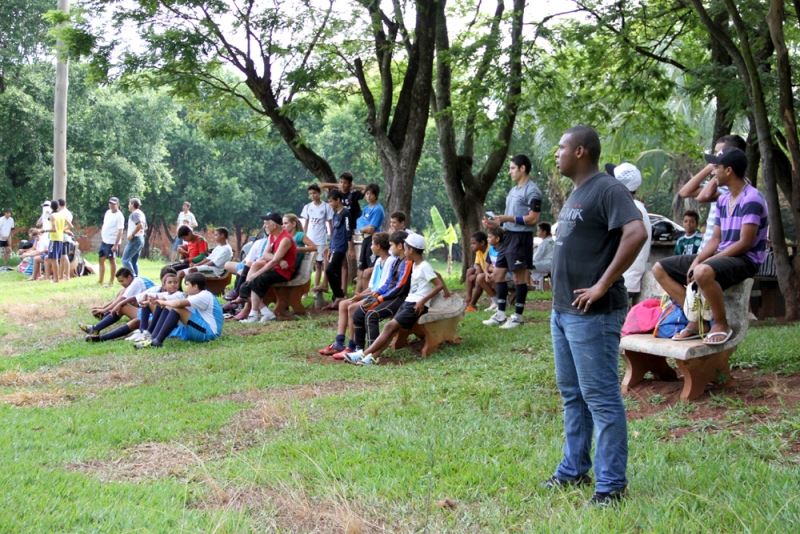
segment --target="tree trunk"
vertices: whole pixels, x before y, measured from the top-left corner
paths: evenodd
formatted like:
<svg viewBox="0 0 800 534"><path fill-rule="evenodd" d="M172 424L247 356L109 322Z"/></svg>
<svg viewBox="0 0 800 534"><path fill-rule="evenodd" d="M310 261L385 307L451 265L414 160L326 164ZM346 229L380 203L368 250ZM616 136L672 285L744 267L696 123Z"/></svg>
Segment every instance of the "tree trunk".
<svg viewBox="0 0 800 534"><path fill-rule="evenodd" d="M56 44L56 52L57 56L54 107L54 138L53 199L66 199L67 179L66 145L67 141L67 105L68 83L68 57L65 45L60 39ZM66 14L70 12L69 0L58 0L58 9Z"/></svg>
<svg viewBox="0 0 800 534"><path fill-rule="evenodd" d="M234 229L235 229L236 243L236 247L237 255L241 253L242 248L243 244L242 241L243 233L243 229L241 224L235 224Z"/></svg>
<svg viewBox="0 0 800 534"><path fill-rule="evenodd" d="M151 237L154 230L158 223L152 225L147 225L144 238L145 238L143 247L140 256L143 258L149 259L151 250Z"/></svg>
<svg viewBox="0 0 800 534"><path fill-rule="evenodd" d="M467 112L464 118L464 132L461 155L457 149L455 119L452 108L452 71L447 23L445 12L445 1L440 2L437 9L436 42L437 55L436 86L431 99L438 133L446 190L461 229L462 257L462 281L474 257L469 246L472 234L480 229L485 199L507 159L510 142L518 110L522 79L522 26L525 4L524 0L514 0L506 93L503 108L498 112L501 119L494 142L494 150L487 156L483 166L475 176L473 169L477 111L481 100L488 92L482 83L488 72L493 60L497 57L500 41L500 26L505 8L503 0L499 0L491 23L488 42L477 66L472 89L468 90Z"/></svg>

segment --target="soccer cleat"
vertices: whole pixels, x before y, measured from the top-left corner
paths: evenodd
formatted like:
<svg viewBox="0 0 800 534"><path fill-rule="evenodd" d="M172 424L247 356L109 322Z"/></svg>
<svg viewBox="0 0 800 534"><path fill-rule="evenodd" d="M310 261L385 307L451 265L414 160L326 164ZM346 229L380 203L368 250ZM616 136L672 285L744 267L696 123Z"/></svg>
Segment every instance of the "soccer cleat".
<svg viewBox="0 0 800 534"><path fill-rule="evenodd" d="M470 304L471 305L467 305L465 309L465 313L470 313L477 312L477 308L474 306Z"/></svg>
<svg viewBox="0 0 800 534"><path fill-rule="evenodd" d="M591 485L592 481L591 477L585 473L573 479L563 479L556 476L552 476L541 484L542 488L550 489L565 488L573 486L579 487L580 486Z"/></svg>
<svg viewBox="0 0 800 534"><path fill-rule="evenodd" d="M352 349L347 348L349 349L344 349L331 355L331 358L335 360L340 361L345 360L346 357L349 352L352 352Z"/></svg>
<svg viewBox="0 0 800 534"><path fill-rule="evenodd" d="M319 355L329 356L341 351L345 348L341 345L337 345L336 343L333 343L318 351Z"/></svg>
<svg viewBox="0 0 800 534"><path fill-rule="evenodd" d="M523 324L522 317L516 314L514 314L506 320L505 323L500 326L501 329L512 329L517 327Z"/></svg>
<svg viewBox="0 0 800 534"><path fill-rule="evenodd" d="M154 346L151 339L148 338L140 341L135 344L134 347L136 349L144 349L149 347Z"/></svg>
<svg viewBox="0 0 800 534"><path fill-rule="evenodd" d="M86 336L85 336L84 340L87 342L98 342L102 341L99 335L95 334L90 334Z"/></svg>
<svg viewBox="0 0 800 534"><path fill-rule="evenodd" d="M619 503L625 497L625 488L608 492L595 492L587 504L600 508L609 508Z"/></svg>
<svg viewBox="0 0 800 534"><path fill-rule="evenodd" d="M506 322L506 318L505 313L498 311L488 319L481 322L487 326L498 326L502 325Z"/></svg>
<svg viewBox="0 0 800 534"><path fill-rule="evenodd" d="M80 324L78 325L79 329L88 334L92 334L93 332L93 327L90 325L84 324Z"/></svg>

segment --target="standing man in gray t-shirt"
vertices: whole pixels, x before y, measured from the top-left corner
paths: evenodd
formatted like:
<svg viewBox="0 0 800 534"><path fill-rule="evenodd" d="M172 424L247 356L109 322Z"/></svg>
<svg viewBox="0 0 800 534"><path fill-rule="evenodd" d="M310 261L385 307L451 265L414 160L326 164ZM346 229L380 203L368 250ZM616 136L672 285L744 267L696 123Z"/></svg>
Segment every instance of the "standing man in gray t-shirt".
<svg viewBox="0 0 800 534"><path fill-rule="evenodd" d="M543 484L549 488L591 484L588 472L592 465L590 454L593 435L597 436L594 466L596 481L592 504L606 506L622 498L627 484L627 428L618 375L620 333L627 309L627 294L622 275L632 263L647 237L641 214L634 204L632 196L622 183L599 170L600 142L597 133L588 126L577 126L568 130L560 139L555 159L560 172L574 182L574 188L559 214L552 270L553 302L551 329L557 384L563 401L565 436L562 459L552 477Z"/></svg>
<svg viewBox="0 0 800 534"><path fill-rule="evenodd" d="M511 158L509 165L509 175L514 183L506 198L505 214L498 216L488 216L483 222L488 229L502 224L505 233L501 242L493 280L496 288L497 310L493 316L482 323L488 326L499 326L504 329L515 328L521 324L527 294L533 251L533 237L541 210L542 193L530 177L531 160L526 155L516 155ZM506 301L509 289L506 277L508 271L512 271L515 288L515 313L510 317L506 317Z"/></svg>

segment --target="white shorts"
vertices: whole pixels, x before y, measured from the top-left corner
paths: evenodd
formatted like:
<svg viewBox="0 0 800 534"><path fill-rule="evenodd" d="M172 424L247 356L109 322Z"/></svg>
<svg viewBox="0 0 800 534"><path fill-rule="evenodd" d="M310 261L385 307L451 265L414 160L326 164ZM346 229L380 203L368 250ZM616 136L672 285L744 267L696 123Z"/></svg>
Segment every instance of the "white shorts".
<svg viewBox="0 0 800 534"><path fill-rule="evenodd" d="M316 260L318 262L323 262L329 245L328 243L325 243L317 245Z"/></svg>

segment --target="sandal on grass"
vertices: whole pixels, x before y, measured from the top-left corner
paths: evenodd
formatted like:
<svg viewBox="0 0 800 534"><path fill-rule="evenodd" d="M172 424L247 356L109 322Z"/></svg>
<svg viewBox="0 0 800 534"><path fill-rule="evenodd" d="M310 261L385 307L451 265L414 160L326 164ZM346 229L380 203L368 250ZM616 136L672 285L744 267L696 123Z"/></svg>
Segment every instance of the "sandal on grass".
<svg viewBox="0 0 800 534"><path fill-rule="evenodd" d="M704 343L708 345L722 345L729 341L733 333L732 329L725 331L711 332L706 335L704 339Z"/></svg>
<svg viewBox="0 0 800 534"><path fill-rule="evenodd" d="M685 328L679 332L672 337L671 340L678 341L684 341L689 340L700 339L701 337L700 333L696 330L692 330Z"/></svg>

